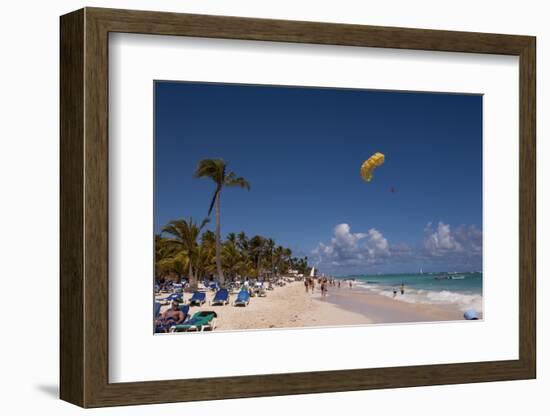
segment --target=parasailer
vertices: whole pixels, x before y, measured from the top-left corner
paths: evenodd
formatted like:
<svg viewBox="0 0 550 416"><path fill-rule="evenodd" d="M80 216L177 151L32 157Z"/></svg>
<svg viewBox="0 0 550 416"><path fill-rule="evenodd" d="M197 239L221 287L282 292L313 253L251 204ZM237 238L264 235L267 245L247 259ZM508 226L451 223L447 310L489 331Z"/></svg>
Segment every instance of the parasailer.
<svg viewBox="0 0 550 416"><path fill-rule="evenodd" d="M384 163L385 158L384 154L377 152L363 162L360 171L361 176L365 181L370 182L373 177L373 171Z"/></svg>

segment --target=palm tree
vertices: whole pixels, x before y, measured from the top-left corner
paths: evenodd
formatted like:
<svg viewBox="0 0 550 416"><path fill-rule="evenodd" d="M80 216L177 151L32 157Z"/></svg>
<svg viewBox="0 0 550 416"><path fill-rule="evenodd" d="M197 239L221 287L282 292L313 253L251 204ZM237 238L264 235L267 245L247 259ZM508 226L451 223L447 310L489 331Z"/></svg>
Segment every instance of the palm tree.
<svg viewBox="0 0 550 416"><path fill-rule="evenodd" d="M214 245L211 247L203 245L199 245L197 249L193 260L194 270L197 281L203 280L206 277L214 273L215 272L214 249Z"/></svg>
<svg viewBox="0 0 550 416"><path fill-rule="evenodd" d="M274 272L274 255L275 245L276 247L275 241L271 238L270 238L265 241L266 251L266 253L269 258L270 268L270 273L271 277L273 276Z"/></svg>
<svg viewBox="0 0 550 416"><path fill-rule="evenodd" d="M193 261L196 257L197 248L198 248L197 240L203 228L209 221L209 219L205 219L199 224L195 223L191 217L188 221L181 219L172 221L161 230L171 236L165 240L167 245L186 252L188 260L188 264L189 282L192 288L196 288L197 282L193 270Z"/></svg>
<svg viewBox="0 0 550 416"><path fill-rule="evenodd" d="M280 245L275 248L273 255L274 253L275 263L275 272L277 276L281 275L281 273L286 272L287 269L283 267L284 255L284 248Z"/></svg>
<svg viewBox="0 0 550 416"><path fill-rule="evenodd" d="M265 251L265 239L261 236L257 235L252 237L249 241L249 249L251 258L256 269L256 273L255 274L257 278L260 278L262 271L262 261L263 255Z"/></svg>
<svg viewBox="0 0 550 416"><path fill-rule="evenodd" d="M183 251L176 251L172 257L165 257L159 260L156 264L156 272L162 275L166 273L176 273L178 283L180 283L182 278L189 266L190 260L186 252L182 250Z"/></svg>
<svg viewBox="0 0 550 416"><path fill-rule="evenodd" d="M216 265L218 278L222 286L224 283L224 277L221 262L221 234L220 211L220 202L221 192L224 187L240 187L249 190L251 185L243 177L239 177L233 172L228 171L225 161L221 159L205 159L200 161L195 172L195 178L207 177L213 180L216 186L208 212L209 217L215 205L216 209Z"/></svg>
<svg viewBox="0 0 550 416"><path fill-rule="evenodd" d="M234 244L229 243L231 242L226 242L222 247L222 253L221 251L222 261L223 267L231 279L234 279L242 267L242 258L241 254Z"/></svg>
<svg viewBox="0 0 550 416"><path fill-rule="evenodd" d="M159 235L155 235L155 277L159 279L170 273L177 273L178 282L181 282L181 278L185 273L185 271L188 265L188 258L186 252L170 244L167 239Z"/></svg>
<svg viewBox="0 0 550 416"><path fill-rule="evenodd" d="M215 233L210 230L205 230L202 235L201 238L201 245L209 249L215 250Z"/></svg>
<svg viewBox="0 0 550 416"><path fill-rule="evenodd" d="M228 234L226 238L227 242L231 244L232 246L236 247L237 239L237 235L233 232L232 232Z"/></svg>

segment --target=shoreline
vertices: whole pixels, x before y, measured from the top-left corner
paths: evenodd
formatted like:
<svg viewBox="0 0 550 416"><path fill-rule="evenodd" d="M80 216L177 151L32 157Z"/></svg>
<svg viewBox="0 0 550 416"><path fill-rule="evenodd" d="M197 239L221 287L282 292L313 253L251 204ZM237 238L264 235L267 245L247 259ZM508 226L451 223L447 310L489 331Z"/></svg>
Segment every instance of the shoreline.
<svg viewBox="0 0 550 416"><path fill-rule="evenodd" d="M210 306L209 302L214 296L214 291L207 291L206 303L200 307L194 306L189 309L191 315L199 311L213 311L217 312L216 331L299 328L326 327L379 324L448 321L464 320L461 309L452 305L418 304L409 303L370 292L366 289L329 287L327 297L322 297L318 286L313 294L305 293L304 282L291 282L282 287L277 287L272 291L267 291L267 297L252 297L247 307L236 307L232 305L235 295L231 295L231 303L225 306ZM192 294L184 293L184 301L188 300ZM154 297L156 301L167 295L158 295ZM165 310L170 306L162 306L161 311Z"/></svg>
<svg viewBox="0 0 550 416"><path fill-rule="evenodd" d="M378 324L428 322L449 321L464 320L462 311L455 304L444 305L429 303L412 303L401 300L398 298L391 298L365 289L357 288L331 288L326 298L321 301L328 302L338 306L343 309L362 314L369 317L371 323Z"/></svg>

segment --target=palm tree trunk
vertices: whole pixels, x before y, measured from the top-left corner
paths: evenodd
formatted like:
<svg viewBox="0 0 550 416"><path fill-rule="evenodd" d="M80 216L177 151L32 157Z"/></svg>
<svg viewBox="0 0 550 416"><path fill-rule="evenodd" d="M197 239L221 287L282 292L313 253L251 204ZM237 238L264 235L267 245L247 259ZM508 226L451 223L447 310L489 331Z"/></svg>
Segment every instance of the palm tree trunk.
<svg viewBox="0 0 550 416"><path fill-rule="evenodd" d="M224 284L224 277L221 262L221 235L220 212L220 196L221 192L218 192L216 196L216 237L216 265L219 282L222 287Z"/></svg>
<svg viewBox="0 0 550 416"><path fill-rule="evenodd" d="M197 283L194 275L193 274L193 270L191 261L189 261L189 282L190 286L192 289L196 289L197 287Z"/></svg>

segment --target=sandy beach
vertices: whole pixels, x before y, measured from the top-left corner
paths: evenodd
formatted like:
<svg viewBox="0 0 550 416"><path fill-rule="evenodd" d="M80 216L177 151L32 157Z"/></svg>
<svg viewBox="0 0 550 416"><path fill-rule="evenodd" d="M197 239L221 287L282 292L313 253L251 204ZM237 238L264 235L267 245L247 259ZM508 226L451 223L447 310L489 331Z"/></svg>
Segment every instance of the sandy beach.
<svg viewBox="0 0 550 416"><path fill-rule="evenodd" d="M210 306L210 301L214 295L214 291L207 291L207 301L202 307L190 307L191 314L201 311L212 310L217 313L216 331L234 330L327 326L358 325L386 323L419 322L462 320L462 312L457 308L439 305L407 303L357 288L346 288L329 287L328 296L322 297L318 287L313 294L306 293L303 282L293 282L281 287L277 287L272 291L267 291L267 297L252 297L247 307L235 307L231 304L224 306ZM188 300L191 295L186 293L183 299ZM160 311L163 311L170 306L163 306ZM167 295L156 296L157 300ZM231 303L236 295L231 296Z"/></svg>

